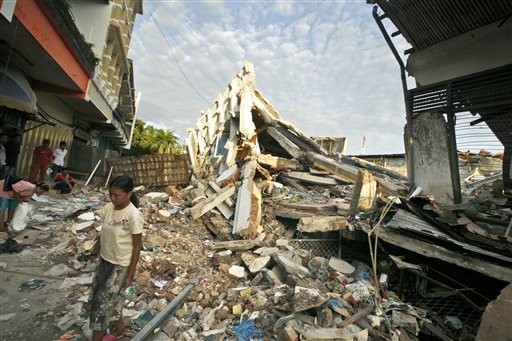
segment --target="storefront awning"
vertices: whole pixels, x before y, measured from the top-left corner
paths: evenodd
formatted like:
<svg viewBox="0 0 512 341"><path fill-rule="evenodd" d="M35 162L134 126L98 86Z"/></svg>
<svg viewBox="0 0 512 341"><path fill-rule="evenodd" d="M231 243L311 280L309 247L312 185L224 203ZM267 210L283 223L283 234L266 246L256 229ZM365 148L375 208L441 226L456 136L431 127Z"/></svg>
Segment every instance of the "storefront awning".
<svg viewBox="0 0 512 341"><path fill-rule="evenodd" d="M34 114L37 113L37 98L26 78L23 74L16 70L0 63L0 106L5 106L9 108Z"/></svg>

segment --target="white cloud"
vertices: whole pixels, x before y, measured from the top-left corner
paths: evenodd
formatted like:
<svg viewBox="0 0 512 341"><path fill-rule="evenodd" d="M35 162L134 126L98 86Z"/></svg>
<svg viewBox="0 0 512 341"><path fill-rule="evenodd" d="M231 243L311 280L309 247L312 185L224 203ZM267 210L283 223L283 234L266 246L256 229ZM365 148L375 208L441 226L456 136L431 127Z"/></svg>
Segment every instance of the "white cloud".
<svg viewBox="0 0 512 341"><path fill-rule="evenodd" d="M293 123L307 134L317 136L347 136L349 142L348 153L359 153L363 136L368 140L367 153L391 153L403 151L403 125L405 121L404 107L398 66L372 18L372 7L362 2L294 2L290 1L262 2L220 2L216 1L174 2L146 2L174 50L180 66L189 81L200 95L184 79L165 41L156 28L146 9L135 29L129 56L134 59L136 90L143 93L138 115L141 119L172 129L184 137L186 127L193 127L202 110L206 109L240 69L245 58L255 65L256 86L272 103L285 119Z"/></svg>

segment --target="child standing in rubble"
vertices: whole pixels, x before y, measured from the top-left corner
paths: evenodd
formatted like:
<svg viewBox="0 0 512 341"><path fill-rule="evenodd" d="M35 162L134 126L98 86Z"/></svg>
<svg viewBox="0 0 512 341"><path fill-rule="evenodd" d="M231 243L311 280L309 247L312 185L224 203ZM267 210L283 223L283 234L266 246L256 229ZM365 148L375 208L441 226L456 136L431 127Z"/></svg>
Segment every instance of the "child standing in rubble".
<svg viewBox="0 0 512 341"><path fill-rule="evenodd" d="M91 253L91 257L100 256L100 261L93 282L89 301L90 309L90 326L93 331L92 341L99 341L104 340L104 336L110 322L114 320L115 332L106 336L105 339L112 340L125 334L125 327L121 313L124 299L123 294L124 290L131 287L139 258L142 241L143 217L137 208L138 202L133 192L134 184L132 179L127 176L119 176L112 181L109 188L111 202L103 207L101 214L103 221L99 238Z"/></svg>

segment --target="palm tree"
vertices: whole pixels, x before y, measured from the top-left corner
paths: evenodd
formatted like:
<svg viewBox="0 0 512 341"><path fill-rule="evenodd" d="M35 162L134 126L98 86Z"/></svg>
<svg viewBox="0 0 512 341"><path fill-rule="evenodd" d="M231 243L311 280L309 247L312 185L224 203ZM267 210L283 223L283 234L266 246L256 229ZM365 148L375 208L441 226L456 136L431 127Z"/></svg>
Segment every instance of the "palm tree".
<svg viewBox="0 0 512 341"><path fill-rule="evenodd" d="M148 143L149 141L149 147L153 150L157 150L159 154L169 153L173 152L178 143L178 139L172 131L171 129L164 130L162 129L155 129L153 133L150 137Z"/></svg>

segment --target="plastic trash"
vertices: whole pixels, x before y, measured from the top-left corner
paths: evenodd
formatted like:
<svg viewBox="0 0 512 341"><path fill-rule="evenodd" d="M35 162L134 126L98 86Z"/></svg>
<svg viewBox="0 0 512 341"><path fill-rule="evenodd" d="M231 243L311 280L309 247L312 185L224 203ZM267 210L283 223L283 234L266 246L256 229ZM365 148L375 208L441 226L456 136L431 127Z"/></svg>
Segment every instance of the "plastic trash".
<svg viewBox="0 0 512 341"><path fill-rule="evenodd" d="M44 287L46 284L47 283L43 280L39 279L30 279L29 281L22 283L18 289L20 291L24 292L28 291L32 291L36 289Z"/></svg>
<svg viewBox="0 0 512 341"><path fill-rule="evenodd" d="M34 211L34 205L24 202L19 203L15 210L11 225L9 226L15 231L21 231L25 229L32 218L31 217Z"/></svg>
<svg viewBox="0 0 512 341"><path fill-rule="evenodd" d="M235 327L236 336L239 341L250 341L253 337L254 336L263 334L267 330L264 328L260 328L256 327L254 320L248 320Z"/></svg>

